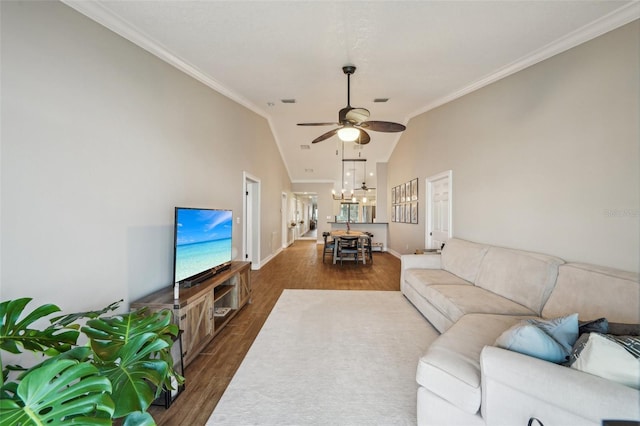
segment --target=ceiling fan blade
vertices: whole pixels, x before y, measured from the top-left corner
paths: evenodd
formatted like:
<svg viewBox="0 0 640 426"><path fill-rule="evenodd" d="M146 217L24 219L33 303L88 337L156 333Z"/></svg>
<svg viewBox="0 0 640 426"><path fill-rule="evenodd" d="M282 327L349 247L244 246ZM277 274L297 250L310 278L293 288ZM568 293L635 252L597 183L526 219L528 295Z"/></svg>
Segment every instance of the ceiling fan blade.
<svg viewBox="0 0 640 426"><path fill-rule="evenodd" d="M405 130L406 126L398 123L383 121L367 121L359 125L370 130L381 132L400 132Z"/></svg>
<svg viewBox="0 0 640 426"><path fill-rule="evenodd" d="M345 118L349 121L353 123L361 123L368 119L370 115L369 110L362 108L353 108L346 112L346 116Z"/></svg>
<svg viewBox="0 0 640 426"><path fill-rule="evenodd" d="M339 125L339 123L331 122L327 122L325 123L299 123L296 125L301 126L317 126L334 125Z"/></svg>
<svg viewBox="0 0 640 426"><path fill-rule="evenodd" d="M347 115L353 108L349 106L346 107L339 110L339 119L338 121L342 124L349 121L347 118Z"/></svg>
<svg viewBox="0 0 640 426"><path fill-rule="evenodd" d="M356 144L363 145L367 144L370 142L370 138L369 134L362 129L359 129L360 133L360 137L354 141Z"/></svg>
<svg viewBox="0 0 640 426"><path fill-rule="evenodd" d="M323 134L312 141L313 144L323 141L335 135L339 129L340 128L337 128Z"/></svg>

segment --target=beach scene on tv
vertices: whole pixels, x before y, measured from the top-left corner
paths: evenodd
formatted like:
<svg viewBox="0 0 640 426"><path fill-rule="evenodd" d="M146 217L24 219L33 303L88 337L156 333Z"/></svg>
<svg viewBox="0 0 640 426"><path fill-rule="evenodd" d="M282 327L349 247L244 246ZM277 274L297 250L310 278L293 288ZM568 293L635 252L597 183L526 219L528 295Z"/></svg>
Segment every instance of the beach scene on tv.
<svg viewBox="0 0 640 426"><path fill-rule="evenodd" d="M176 209L176 247L175 270L175 281L178 282L224 263L231 261L232 245L232 212L227 210L184 209Z"/></svg>

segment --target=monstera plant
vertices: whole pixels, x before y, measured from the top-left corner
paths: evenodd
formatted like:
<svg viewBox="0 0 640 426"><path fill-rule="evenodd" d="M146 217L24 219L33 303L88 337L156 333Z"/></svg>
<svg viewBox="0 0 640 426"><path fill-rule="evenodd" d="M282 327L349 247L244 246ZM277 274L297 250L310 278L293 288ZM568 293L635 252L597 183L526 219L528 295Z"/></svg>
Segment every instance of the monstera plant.
<svg viewBox="0 0 640 426"><path fill-rule="evenodd" d="M17 425L111 425L115 420L124 425L154 425L155 421L147 411L153 400L159 396L163 389L172 390L172 382L183 383L184 379L174 371L170 350L179 328L171 322L171 311L164 311L152 313L145 309L119 315L105 316L108 312L114 311L122 301L114 303L100 311L84 312L50 318L48 327L38 328L33 324L61 311L57 306L49 304L40 306L31 312L26 312L30 297L0 302L0 355L21 353L27 351L42 355L46 359L29 369L7 363L0 357L2 372L0 387L0 426ZM88 343L81 345L77 344L82 332Z"/></svg>

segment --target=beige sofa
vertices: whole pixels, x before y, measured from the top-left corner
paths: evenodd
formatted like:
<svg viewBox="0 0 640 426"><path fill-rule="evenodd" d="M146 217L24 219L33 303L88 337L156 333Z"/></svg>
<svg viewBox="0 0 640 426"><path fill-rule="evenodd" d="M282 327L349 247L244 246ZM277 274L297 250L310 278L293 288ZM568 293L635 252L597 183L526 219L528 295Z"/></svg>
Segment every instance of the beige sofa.
<svg viewBox="0 0 640 426"><path fill-rule="evenodd" d="M418 383L417 412L419 425L526 425L533 417L545 426L562 425L600 425L603 419L640 420L640 391L597 376L494 346L496 339L506 330L526 318L554 318L578 312L580 322L605 317L611 322L640 324L640 286L637 274L583 264L569 263L552 256L485 245L452 238L446 244L441 254L405 255L401 257L401 291L441 334L418 362L416 378Z"/></svg>

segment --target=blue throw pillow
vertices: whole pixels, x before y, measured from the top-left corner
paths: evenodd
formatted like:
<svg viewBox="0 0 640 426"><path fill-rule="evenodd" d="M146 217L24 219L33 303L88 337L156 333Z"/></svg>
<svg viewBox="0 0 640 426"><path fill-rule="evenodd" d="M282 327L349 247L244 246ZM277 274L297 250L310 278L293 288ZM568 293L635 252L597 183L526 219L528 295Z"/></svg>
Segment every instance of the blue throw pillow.
<svg viewBox="0 0 640 426"><path fill-rule="evenodd" d="M548 320L536 319L529 319L527 322L538 327L548 334L560 344L565 350L567 356L571 353L573 346L579 337L578 314L573 314L558 318Z"/></svg>
<svg viewBox="0 0 640 426"><path fill-rule="evenodd" d="M563 346L546 332L540 328L526 321L524 321L515 325L504 332L499 336L495 343L496 346L555 363L559 363L564 362L569 353Z"/></svg>

